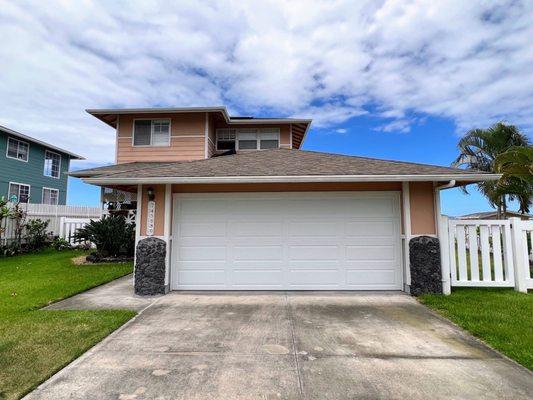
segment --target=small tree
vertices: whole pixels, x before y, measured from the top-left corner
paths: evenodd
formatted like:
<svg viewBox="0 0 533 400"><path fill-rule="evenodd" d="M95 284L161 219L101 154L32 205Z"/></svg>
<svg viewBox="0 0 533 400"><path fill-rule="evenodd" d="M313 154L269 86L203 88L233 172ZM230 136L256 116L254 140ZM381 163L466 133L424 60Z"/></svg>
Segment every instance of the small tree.
<svg viewBox="0 0 533 400"><path fill-rule="evenodd" d="M21 207L20 203L16 203L12 208L10 212L10 217L13 222L14 226L15 239L15 243L18 248L20 248L22 241L22 236L27 224L27 212Z"/></svg>
<svg viewBox="0 0 533 400"><path fill-rule="evenodd" d="M0 197L0 246L2 243L2 238L6 228L5 226L5 222L8 217L9 217L10 213L7 200L3 197Z"/></svg>

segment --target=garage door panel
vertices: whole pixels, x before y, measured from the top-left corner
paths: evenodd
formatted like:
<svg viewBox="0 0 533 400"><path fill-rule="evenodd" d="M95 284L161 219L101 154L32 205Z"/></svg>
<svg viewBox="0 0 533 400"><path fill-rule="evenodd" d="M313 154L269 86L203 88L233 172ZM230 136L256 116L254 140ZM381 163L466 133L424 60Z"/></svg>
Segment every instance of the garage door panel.
<svg viewBox="0 0 533 400"><path fill-rule="evenodd" d="M260 193L175 195L171 281L171 289L223 289L248 290L261 289L332 290L341 289L354 290L401 289L401 269L399 199L398 193Z"/></svg>
<svg viewBox="0 0 533 400"><path fill-rule="evenodd" d="M383 285L395 285L396 281L396 271L392 269L386 270L367 269L365 270L346 270L347 284L350 285L374 285L378 282Z"/></svg>
<svg viewBox="0 0 533 400"><path fill-rule="evenodd" d="M282 269L232 269L232 284L235 286L241 285L250 286L275 286L279 288L283 288L284 274Z"/></svg>
<svg viewBox="0 0 533 400"><path fill-rule="evenodd" d="M338 221L324 220L318 220L316 221L301 222L299 221L288 221L289 229L289 235L291 238L300 237L330 237L334 238L340 235Z"/></svg>
<svg viewBox="0 0 533 400"><path fill-rule="evenodd" d="M196 199L185 199L180 201L179 208L179 212L182 217L187 218L191 218L195 216L200 216L204 218L208 218L214 216L218 216L226 214L228 212L227 208L228 204L224 201L217 199L200 198Z"/></svg>
<svg viewBox="0 0 533 400"><path fill-rule="evenodd" d="M340 247L331 245L321 245L317 244L315 245L299 245L297 246L293 245L289 246L289 261L304 260L337 260L340 256Z"/></svg>
<svg viewBox="0 0 533 400"><path fill-rule="evenodd" d="M224 246L179 246L179 256L180 260L185 261L214 261L218 260L221 261L225 261L227 256L226 253L227 248Z"/></svg>
<svg viewBox="0 0 533 400"><path fill-rule="evenodd" d="M230 222L228 227L229 235L233 237L276 237L280 238L283 234L283 223L281 222L256 221L252 222L237 221L235 222Z"/></svg>
<svg viewBox="0 0 533 400"><path fill-rule="evenodd" d="M368 220L349 221L345 221L345 236L349 238L372 237L386 237L391 238L394 236L396 220Z"/></svg>
<svg viewBox="0 0 533 400"><path fill-rule="evenodd" d="M180 238L199 238L222 237L226 237L226 228L227 224L224 222L212 222L197 223L183 222L180 225Z"/></svg>
<svg viewBox="0 0 533 400"><path fill-rule="evenodd" d="M338 286L342 279L342 272L337 269L291 269L289 272L289 284L292 286L298 286L303 287L307 286L311 287L322 286Z"/></svg>
<svg viewBox="0 0 533 400"><path fill-rule="evenodd" d="M233 259L237 261L240 260L255 260L266 261L270 260L274 261L278 260L282 260L283 248L282 246L233 246Z"/></svg>
<svg viewBox="0 0 533 400"><path fill-rule="evenodd" d="M182 270L178 271L178 282L180 282L180 286L188 286L193 289L196 286L215 286L226 287L226 273L224 269L218 270L209 269L203 270L199 270L195 269L193 270Z"/></svg>
<svg viewBox="0 0 533 400"><path fill-rule="evenodd" d="M396 248L392 245L373 246L363 245L358 245L356 246L350 245L346 247L346 260L394 260L396 257Z"/></svg>

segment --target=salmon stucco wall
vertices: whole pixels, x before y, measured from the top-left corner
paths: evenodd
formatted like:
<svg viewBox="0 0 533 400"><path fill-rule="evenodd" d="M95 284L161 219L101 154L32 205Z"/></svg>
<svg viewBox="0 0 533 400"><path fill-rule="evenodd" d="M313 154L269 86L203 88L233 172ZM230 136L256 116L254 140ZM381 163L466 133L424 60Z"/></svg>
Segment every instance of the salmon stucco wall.
<svg viewBox="0 0 533 400"><path fill-rule="evenodd" d="M163 236L164 234L165 201L165 185L144 185L143 190L141 212L141 227L140 236L146 236L147 220L147 210L148 196L147 192L148 188L153 188L155 195L155 207L154 236Z"/></svg>
<svg viewBox="0 0 533 400"><path fill-rule="evenodd" d="M119 121L117 133L117 149L116 153L117 163L122 163L140 161L140 162L167 161L185 161L203 159L205 158L205 125L206 117L205 113L183 113L179 114L147 114L121 115ZM169 146L133 146L133 125L135 119L169 119L171 134Z"/></svg>
<svg viewBox="0 0 533 400"><path fill-rule="evenodd" d="M409 185L410 209L411 223L411 231L412 235L422 235L427 234L432 235L436 234L435 213L435 207L434 188L432 182L411 182Z"/></svg>

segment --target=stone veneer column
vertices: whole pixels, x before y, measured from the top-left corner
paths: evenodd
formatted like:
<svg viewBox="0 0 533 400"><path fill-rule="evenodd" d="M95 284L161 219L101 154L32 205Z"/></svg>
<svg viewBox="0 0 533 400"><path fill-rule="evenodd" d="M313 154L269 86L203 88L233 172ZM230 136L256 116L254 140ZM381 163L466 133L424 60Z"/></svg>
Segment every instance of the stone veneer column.
<svg viewBox="0 0 533 400"><path fill-rule="evenodd" d="M439 240L438 238L426 236L418 236L411 239L409 243L409 253L411 278L410 293L416 296L425 293L442 294L442 279Z"/></svg>
<svg viewBox="0 0 533 400"><path fill-rule="evenodd" d="M165 272L166 242L158 238L149 237L139 241L136 248L135 283L135 294L142 295L153 295L165 293Z"/></svg>

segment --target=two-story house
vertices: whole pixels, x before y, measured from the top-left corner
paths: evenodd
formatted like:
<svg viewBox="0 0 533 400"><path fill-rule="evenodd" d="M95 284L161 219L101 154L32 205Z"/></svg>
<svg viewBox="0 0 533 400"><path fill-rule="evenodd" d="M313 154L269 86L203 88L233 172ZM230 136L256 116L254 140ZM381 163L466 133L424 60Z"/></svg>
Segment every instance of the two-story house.
<svg viewBox="0 0 533 400"><path fill-rule="evenodd" d="M66 205L68 178L68 172L71 160L82 160L81 156L2 126L0 126L0 196L13 201L19 201L23 203L38 203L56 205Z"/></svg>
<svg viewBox="0 0 533 400"><path fill-rule="evenodd" d="M332 154L300 150L311 123L308 119L230 117L224 107L199 108L87 110L91 114L112 127L116 133L116 165L71 173L89 183L136 193L137 203L137 270L146 259L138 260L143 245L160 238L161 276L149 278L159 282L156 291L184 290L408 290L410 283L409 242L413 237L422 235L437 236L439 231L440 202L439 195L441 189L489 179L498 179L497 175L439 166ZM450 278L442 275L444 288ZM150 259L157 256L153 247Z"/></svg>

